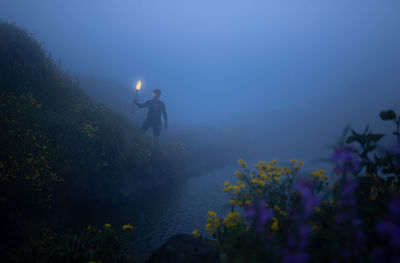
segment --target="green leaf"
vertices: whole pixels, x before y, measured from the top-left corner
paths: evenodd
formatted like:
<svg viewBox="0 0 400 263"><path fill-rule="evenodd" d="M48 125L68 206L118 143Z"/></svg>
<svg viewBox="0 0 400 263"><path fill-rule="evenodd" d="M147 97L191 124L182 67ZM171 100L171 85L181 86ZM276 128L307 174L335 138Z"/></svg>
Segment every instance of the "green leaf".
<svg viewBox="0 0 400 263"><path fill-rule="evenodd" d="M354 136L349 136L346 141L347 143L351 143L357 140L356 139Z"/></svg>
<svg viewBox="0 0 400 263"><path fill-rule="evenodd" d="M376 145L372 145L368 146L365 150L366 154L367 153L375 149L376 149Z"/></svg>
<svg viewBox="0 0 400 263"><path fill-rule="evenodd" d="M368 137L368 139L374 142L377 142L386 135L382 134L369 134Z"/></svg>
<svg viewBox="0 0 400 263"><path fill-rule="evenodd" d="M396 114L393 110L390 110L386 111L381 111L379 115L381 119L386 121L387 120L395 120L397 118Z"/></svg>

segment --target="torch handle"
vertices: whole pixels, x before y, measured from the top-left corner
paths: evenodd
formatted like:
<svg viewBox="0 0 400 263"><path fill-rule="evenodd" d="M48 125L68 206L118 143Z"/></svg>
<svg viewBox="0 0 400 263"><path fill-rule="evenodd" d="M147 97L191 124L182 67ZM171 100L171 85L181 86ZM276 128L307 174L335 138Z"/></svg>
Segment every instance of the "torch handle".
<svg viewBox="0 0 400 263"><path fill-rule="evenodd" d="M135 102L136 102L139 90L136 90L136 92L132 107L131 112L132 114L134 111L135 106Z"/></svg>

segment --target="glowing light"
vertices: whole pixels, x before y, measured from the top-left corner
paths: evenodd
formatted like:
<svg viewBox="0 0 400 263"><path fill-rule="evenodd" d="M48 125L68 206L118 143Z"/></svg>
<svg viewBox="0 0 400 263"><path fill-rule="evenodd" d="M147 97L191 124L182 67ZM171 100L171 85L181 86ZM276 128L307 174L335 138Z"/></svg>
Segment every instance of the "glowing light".
<svg viewBox="0 0 400 263"><path fill-rule="evenodd" d="M138 92L141 88L141 80L139 80L136 85L136 90L138 90Z"/></svg>

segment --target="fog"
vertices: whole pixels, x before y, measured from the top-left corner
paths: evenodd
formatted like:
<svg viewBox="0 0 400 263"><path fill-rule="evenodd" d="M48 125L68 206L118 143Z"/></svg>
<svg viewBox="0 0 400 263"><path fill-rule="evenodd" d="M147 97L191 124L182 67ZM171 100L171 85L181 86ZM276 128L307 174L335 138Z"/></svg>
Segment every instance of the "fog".
<svg viewBox="0 0 400 263"><path fill-rule="evenodd" d="M284 1L210 1L111 1L1 0L0 5L0 19L15 23L33 34L66 72L75 78L90 95L119 111L140 125L146 111L137 110L134 116L129 113L134 93L134 83L141 78L144 85L138 100L143 101L151 98L151 91L157 88L162 90L162 99L166 104L171 129L162 132L162 140L183 140L195 151L197 147L210 147L211 156L214 150L228 158L246 157L250 159L293 158L312 160L326 155L330 145L334 144L347 124L359 130L369 124L375 131L391 131L390 125L379 120L379 110L389 109L400 110L400 1L388 1L314 1L310 0Z"/></svg>

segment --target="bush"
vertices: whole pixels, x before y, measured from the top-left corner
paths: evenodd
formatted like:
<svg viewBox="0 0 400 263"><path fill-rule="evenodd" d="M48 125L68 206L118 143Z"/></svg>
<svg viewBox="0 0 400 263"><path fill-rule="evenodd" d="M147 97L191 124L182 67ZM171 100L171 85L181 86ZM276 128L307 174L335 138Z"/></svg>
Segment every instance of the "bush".
<svg viewBox="0 0 400 263"><path fill-rule="evenodd" d="M229 192L233 198L229 201L232 211L224 218L220 218L214 211L209 211L206 229L219 248L223 262L377 262L397 262L400 258L400 231L400 201L399 187L400 165L400 147L398 130L400 121L392 110L379 114L383 120L392 121L396 124L396 143L381 153L376 152L377 144L384 135L372 133L367 127L362 134L355 131L335 149L330 159L334 165L332 173L327 173L322 169L313 172L308 176L302 174L301 169L303 162L292 159L289 166L278 166L278 160L256 163L253 169L247 168L247 163L240 158L239 162L244 171L234 171L238 178L236 185L225 181L224 192ZM196 229L193 235L203 238Z"/></svg>

